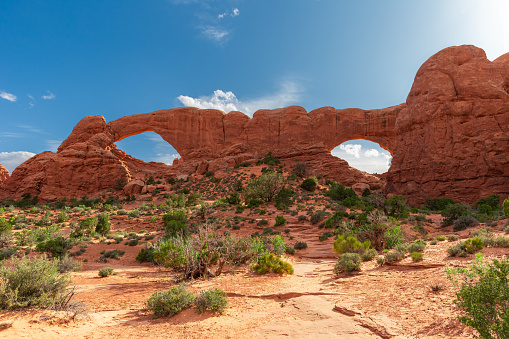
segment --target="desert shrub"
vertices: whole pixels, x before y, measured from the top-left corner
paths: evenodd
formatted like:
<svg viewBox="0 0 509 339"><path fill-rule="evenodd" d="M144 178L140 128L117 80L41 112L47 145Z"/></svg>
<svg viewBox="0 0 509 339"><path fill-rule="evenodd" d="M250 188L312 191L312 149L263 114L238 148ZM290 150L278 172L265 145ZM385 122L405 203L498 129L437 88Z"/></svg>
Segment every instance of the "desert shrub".
<svg viewBox="0 0 509 339"><path fill-rule="evenodd" d="M318 183L316 177L311 177L306 179L301 183L300 187L305 190L310 192L314 191Z"/></svg>
<svg viewBox="0 0 509 339"><path fill-rule="evenodd" d="M408 245L407 251L411 253L414 252L423 252L426 246L426 242L420 239L416 240Z"/></svg>
<svg viewBox="0 0 509 339"><path fill-rule="evenodd" d="M457 244L449 248L447 251L450 256L460 256L465 257L468 253L472 254L482 249L484 245L484 241L482 239L478 238L474 238L472 239L468 239L465 241L460 242Z"/></svg>
<svg viewBox="0 0 509 339"><path fill-rule="evenodd" d="M286 254L293 255L295 254L295 249L293 247L287 246L286 245L285 252Z"/></svg>
<svg viewBox="0 0 509 339"><path fill-rule="evenodd" d="M56 257L59 258L63 256L73 247L73 243L72 239L64 238L63 236L59 236L52 239L49 239L38 243L36 247L36 251L42 252L46 252L52 255L52 257Z"/></svg>
<svg viewBox="0 0 509 339"><path fill-rule="evenodd" d="M240 194L237 192L231 192L229 197L227 198L226 198L228 203L231 205L237 205L241 203Z"/></svg>
<svg viewBox="0 0 509 339"><path fill-rule="evenodd" d="M445 241L446 239L446 237L442 235L438 236L436 238L437 241Z"/></svg>
<svg viewBox="0 0 509 339"><path fill-rule="evenodd" d="M173 237L180 235L186 236L189 235L189 231L186 225L187 217L184 209L177 209L170 211L163 216L163 221L165 222L166 236Z"/></svg>
<svg viewBox="0 0 509 339"><path fill-rule="evenodd" d="M127 242L125 244L129 246L137 246L139 242L139 240L137 239L132 239Z"/></svg>
<svg viewBox="0 0 509 339"><path fill-rule="evenodd" d="M371 191L369 187L367 187L363 190L362 197L367 197L371 195Z"/></svg>
<svg viewBox="0 0 509 339"><path fill-rule="evenodd" d="M467 256L466 248L465 246L465 242L460 242L455 245L448 248L447 251L450 257L451 256L458 256L463 257Z"/></svg>
<svg viewBox="0 0 509 339"><path fill-rule="evenodd" d="M324 241L328 239L334 235L332 232L324 232L323 234L319 236L319 240L322 241Z"/></svg>
<svg viewBox="0 0 509 339"><path fill-rule="evenodd" d="M454 285L460 289L456 292L455 304L460 308L462 313L459 317L460 322L475 329L481 338L509 338L509 320L507 309L509 302L509 261L507 258L501 261L494 259L492 263L484 263L481 254L477 254L471 265L467 268L456 267L454 268L446 268L446 272L449 280L453 281ZM459 280L455 276L460 276Z"/></svg>
<svg viewBox="0 0 509 339"><path fill-rule="evenodd" d="M509 218L509 198L507 199L505 199L503 203L503 211L506 218Z"/></svg>
<svg viewBox="0 0 509 339"><path fill-rule="evenodd" d="M245 200L252 199L256 199L261 200L267 202L271 202L275 198L276 194L280 191L283 186L284 182L283 176L278 173L263 173L260 177L253 179L249 182L244 194Z"/></svg>
<svg viewBox="0 0 509 339"><path fill-rule="evenodd" d="M114 269L110 267L106 267L108 268L101 268L98 273L98 276L101 277L107 277L113 274Z"/></svg>
<svg viewBox="0 0 509 339"><path fill-rule="evenodd" d="M346 188L343 184L333 183L329 185L329 190L324 194L327 196L335 200L340 201L341 201L349 197L357 197L357 196L354 190L350 188Z"/></svg>
<svg viewBox="0 0 509 339"><path fill-rule="evenodd" d="M277 194L274 199L276 204L276 207L280 209L284 209L285 208L293 205L293 201L291 198L294 194L295 193L293 190L282 187Z"/></svg>
<svg viewBox="0 0 509 339"><path fill-rule="evenodd" d="M132 219L135 219L140 217L141 213L141 211L137 208L135 209L134 209L128 212L128 217Z"/></svg>
<svg viewBox="0 0 509 339"><path fill-rule="evenodd" d="M62 302L66 295L66 291L70 283L69 277L65 274L61 275L59 271L59 265L57 261L50 260L44 256L31 260L27 256L20 259L13 258L9 265L4 262L0 263L0 276L2 283L0 286L0 309L6 309L22 307L47 307L57 303Z"/></svg>
<svg viewBox="0 0 509 339"><path fill-rule="evenodd" d="M498 195L490 195L490 196L486 198L481 198L478 202L477 200L476 205L479 209L481 207L479 206L485 205L489 206L491 210L495 210L499 209L500 201L500 196Z"/></svg>
<svg viewBox="0 0 509 339"><path fill-rule="evenodd" d="M97 217L97 224L95 228L95 232L103 236L109 233L111 227L110 218L109 214L99 214Z"/></svg>
<svg viewBox="0 0 509 339"><path fill-rule="evenodd" d="M323 211L318 211L310 216L310 218L311 224L315 224L319 222L325 217L326 213Z"/></svg>
<svg viewBox="0 0 509 339"><path fill-rule="evenodd" d="M447 238L448 242L453 242L458 240L459 238L458 236L454 235L449 235Z"/></svg>
<svg viewBox="0 0 509 339"><path fill-rule="evenodd" d="M61 211L57 216L57 221L58 223L62 223L69 219L68 215L63 211Z"/></svg>
<svg viewBox="0 0 509 339"><path fill-rule="evenodd" d="M281 226L285 224L286 223L286 219L282 216L279 215L275 217L275 226Z"/></svg>
<svg viewBox="0 0 509 339"><path fill-rule="evenodd" d="M376 249L368 249L361 254L362 261L371 261L377 254L377 253Z"/></svg>
<svg viewBox="0 0 509 339"><path fill-rule="evenodd" d="M258 163L264 163L270 166L272 166L280 163L280 160L277 158L273 156L271 152L269 152L267 156L266 156Z"/></svg>
<svg viewBox="0 0 509 339"><path fill-rule="evenodd" d="M12 224L8 222L10 221L4 219L0 219L0 234L3 234L10 233L12 229Z"/></svg>
<svg viewBox="0 0 509 339"><path fill-rule="evenodd" d="M303 178L307 176L309 172L307 165L304 163L296 163L292 170L292 173L296 175L298 177Z"/></svg>
<svg viewBox="0 0 509 339"><path fill-rule="evenodd" d="M357 253L343 253L337 261L337 262L333 270L333 274L337 275L342 272L347 272L358 271L360 270L361 262L361 256Z"/></svg>
<svg viewBox="0 0 509 339"><path fill-rule="evenodd" d="M499 236L493 239L493 247L503 247L508 248L509 246L509 237Z"/></svg>
<svg viewBox="0 0 509 339"><path fill-rule="evenodd" d="M423 260L423 253L419 252L412 252L411 255L413 261L416 262Z"/></svg>
<svg viewBox="0 0 509 339"><path fill-rule="evenodd" d="M479 222L474 217L465 215L461 215L458 219L454 220L453 225L453 231L456 232L479 225Z"/></svg>
<svg viewBox="0 0 509 339"><path fill-rule="evenodd" d="M448 226L453 224L455 220L456 220L463 215L467 213L468 209L468 206L461 204L450 204L442 211L441 215L445 218L442 222L443 227L444 226Z"/></svg>
<svg viewBox="0 0 509 339"><path fill-rule="evenodd" d="M405 256L405 252L400 251L396 250L392 250L388 252L387 252L384 257L384 262L393 262L402 260Z"/></svg>
<svg viewBox="0 0 509 339"><path fill-rule="evenodd" d="M217 289L213 289L202 291L196 296L194 303L199 313L203 313L207 310L213 311L213 314L223 314L228 307L228 297L225 291L215 288Z"/></svg>
<svg viewBox="0 0 509 339"><path fill-rule="evenodd" d="M259 226L269 225L268 224L268 220L264 219L262 219L256 224Z"/></svg>
<svg viewBox="0 0 509 339"><path fill-rule="evenodd" d="M432 211L441 211L447 208L448 205L455 204L454 200L453 200L449 198L435 198L431 199L430 198L426 199L426 208Z"/></svg>
<svg viewBox="0 0 509 339"><path fill-rule="evenodd" d="M71 271L78 271L82 268L81 263L75 261L72 256L66 254L66 255L62 256L58 261L59 273L63 273Z"/></svg>
<svg viewBox="0 0 509 339"><path fill-rule="evenodd" d="M324 227L327 228L334 228L338 227L343 220L343 217L345 217L345 213L341 211L337 211L325 221Z"/></svg>
<svg viewBox="0 0 509 339"><path fill-rule="evenodd" d="M361 254L365 252L371 246L371 242L368 240L362 243L358 241L355 237L351 236L345 237L343 234L334 241L333 246L334 251L339 254L348 253L356 253Z"/></svg>
<svg viewBox="0 0 509 339"><path fill-rule="evenodd" d="M154 260L154 247L150 246L151 247L147 246L146 248L142 248L137 255L135 259L137 261L141 263L146 262L153 262Z"/></svg>
<svg viewBox="0 0 509 339"><path fill-rule="evenodd" d="M406 199L402 196L398 195L394 195L389 198L386 203L386 214L390 216L402 216L409 213L407 212Z"/></svg>
<svg viewBox="0 0 509 339"><path fill-rule="evenodd" d="M298 221L306 221L309 219L304 215L299 215L298 217Z"/></svg>
<svg viewBox="0 0 509 339"><path fill-rule="evenodd" d="M297 242L296 244L295 242L294 249L298 250L307 248L307 243L305 242Z"/></svg>
<svg viewBox="0 0 509 339"><path fill-rule="evenodd" d="M271 271L277 274L293 274L294 271L292 266L289 263L282 260L276 255L273 253L267 253L262 256L258 258L257 262L253 265L252 265L251 269L258 274L265 274L271 272Z"/></svg>
<svg viewBox="0 0 509 339"><path fill-rule="evenodd" d="M280 256L285 253L286 249L284 238L283 238L279 235L277 235L269 241L272 245L272 252L279 256Z"/></svg>
<svg viewBox="0 0 509 339"><path fill-rule="evenodd" d="M107 262L107 259L114 259L119 260L125 253L125 251L121 250L110 250L112 251L105 252L99 259L99 261L106 262Z"/></svg>
<svg viewBox="0 0 509 339"><path fill-rule="evenodd" d="M73 238L92 237L95 233L95 228L97 224L97 219L93 217L89 217L82 220L80 222L78 227L70 233L70 237Z"/></svg>

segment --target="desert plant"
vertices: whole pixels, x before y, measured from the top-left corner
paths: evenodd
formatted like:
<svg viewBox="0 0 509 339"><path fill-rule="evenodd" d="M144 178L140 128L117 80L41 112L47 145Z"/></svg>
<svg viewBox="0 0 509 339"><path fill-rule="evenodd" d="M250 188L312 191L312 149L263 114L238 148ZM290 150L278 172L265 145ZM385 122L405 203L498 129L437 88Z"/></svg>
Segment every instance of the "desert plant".
<svg viewBox="0 0 509 339"><path fill-rule="evenodd" d="M282 260L276 255L273 253L267 253L262 256L258 258L257 262L250 268L258 274L265 274L271 272L271 271L277 274L293 274L294 271L293 268L289 263Z"/></svg>
<svg viewBox="0 0 509 339"><path fill-rule="evenodd" d="M307 243L305 242L297 242L296 244L295 242L294 249L298 250L307 248Z"/></svg>
<svg viewBox="0 0 509 339"><path fill-rule="evenodd" d="M193 304L195 297L193 293L187 291L185 285L181 285L170 288L168 291L155 292L147 301L147 308L153 312L155 317L172 316L189 307Z"/></svg>
<svg viewBox="0 0 509 339"><path fill-rule="evenodd" d="M507 258L501 261L494 259L492 263L484 263L482 259L482 254L477 254L471 265L467 268L456 267L454 268L446 268L448 279L452 281L459 289L456 294L455 304L461 309L462 313L459 317L459 321L465 325L473 327L478 333L480 338L509 338L509 282L508 278L509 274L509 261ZM456 276L460 276L459 280Z"/></svg>
<svg viewBox="0 0 509 339"><path fill-rule="evenodd" d="M303 189L310 192L314 191L318 183L316 177L312 177L305 179L300 186Z"/></svg>
<svg viewBox="0 0 509 339"><path fill-rule="evenodd" d="M442 235L438 236L436 238L437 241L445 241L446 239L446 237Z"/></svg>
<svg viewBox="0 0 509 339"><path fill-rule="evenodd" d="M0 263L0 278L3 282L0 286L0 309L6 309L22 307L47 307L57 303L61 303L66 294L66 291L70 283L68 275L59 273L59 265L57 261L48 260L44 255L42 257L31 260L27 257L22 257L21 259L13 258L8 265L4 262Z"/></svg>
<svg viewBox="0 0 509 339"><path fill-rule="evenodd" d="M292 173L296 175L298 177L303 178L307 176L309 172L307 165L304 163L296 163L292 170Z"/></svg>
<svg viewBox="0 0 509 339"><path fill-rule="evenodd" d="M474 217L465 215L461 215L463 216L458 217L458 219L454 220L453 225L453 231L456 232L479 225L479 222Z"/></svg>
<svg viewBox="0 0 509 339"><path fill-rule="evenodd" d="M423 253L415 251L416 252L412 252L411 255L413 261L416 262L423 260Z"/></svg>
<svg viewBox="0 0 509 339"><path fill-rule="evenodd" d="M275 217L275 226L281 226L285 224L286 223L286 219L282 216L279 215Z"/></svg>
<svg viewBox="0 0 509 339"><path fill-rule="evenodd" d="M49 239L38 243L36 247L36 251L42 252L46 252L52 255L52 257L60 258L65 255L68 251L70 249L73 247L73 243L72 239L64 238L63 236L59 236L52 239Z"/></svg>
<svg viewBox="0 0 509 339"><path fill-rule="evenodd" d="M503 211L506 218L509 218L509 198L507 199L505 199L503 203Z"/></svg>
<svg viewBox="0 0 509 339"><path fill-rule="evenodd" d="M333 246L334 251L339 254L348 253L356 253L361 254L365 252L371 245L371 241L367 240L362 243L358 241L355 237L351 236L345 237L343 234L334 241Z"/></svg>
<svg viewBox="0 0 509 339"><path fill-rule="evenodd" d="M217 289L213 289L202 291L196 296L194 303L199 313L203 313L207 310L213 311L213 314L223 314L228 307L228 297L225 291L215 288Z"/></svg>
<svg viewBox="0 0 509 339"><path fill-rule="evenodd" d="M103 277L107 277L113 274L114 270L113 268L109 267L105 268L101 268L98 273L98 276Z"/></svg>
<svg viewBox="0 0 509 339"><path fill-rule="evenodd" d="M253 179L249 182L244 194L246 200L258 199L267 202L269 202L273 200L278 192L280 191L284 183L282 175L278 173L266 173L257 178Z"/></svg>
<svg viewBox="0 0 509 339"><path fill-rule="evenodd" d="M95 233L95 228L97 224L97 219L93 217L89 217L84 219L80 221L79 225L74 231L70 233L70 237L73 238L92 237Z"/></svg>
<svg viewBox="0 0 509 339"><path fill-rule="evenodd" d="M377 253L376 249L368 249L363 253L361 255L362 261L371 261L377 254Z"/></svg>
<svg viewBox="0 0 509 339"><path fill-rule="evenodd" d="M384 257L384 263L387 262L391 262L398 261L402 260L405 256L405 252L400 251L396 250L392 250L388 252L387 252Z"/></svg>
<svg viewBox="0 0 509 339"><path fill-rule="evenodd" d="M419 239L417 240L408 245L407 251L411 253L414 252L423 252L426 246L426 242L420 239Z"/></svg>
<svg viewBox="0 0 509 339"><path fill-rule="evenodd" d="M444 226L448 226L453 224L455 220L459 218L463 215L467 213L469 207L467 205L457 204L449 204L442 212L441 214L444 218L442 222L443 227Z"/></svg>
<svg viewBox="0 0 509 339"><path fill-rule="evenodd" d="M326 195L335 200L341 201L349 197L357 197L357 196L354 190L350 188L347 189L344 185L336 183L333 183L329 185L329 189L326 193Z"/></svg>
<svg viewBox="0 0 509 339"><path fill-rule="evenodd" d="M99 214L97 217L97 223L95 228L95 232L103 236L109 233L111 227L110 218L109 214Z"/></svg>
<svg viewBox="0 0 509 339"><path fill-rule="evenodd" d="M81 263L75 261L72 256L65 254L65 255L58 259L59 273L63 273L71 271L78 271L82 268Z"/></svg>
<svg viewBox="0 0 509 339"><path fill-rule="evenodd" d="M360 270L361 260L361 256L357 253L343 253L337 261L337 262L333 270L333 273L337 275L342 272L347 272L358 271Z"/></svg>

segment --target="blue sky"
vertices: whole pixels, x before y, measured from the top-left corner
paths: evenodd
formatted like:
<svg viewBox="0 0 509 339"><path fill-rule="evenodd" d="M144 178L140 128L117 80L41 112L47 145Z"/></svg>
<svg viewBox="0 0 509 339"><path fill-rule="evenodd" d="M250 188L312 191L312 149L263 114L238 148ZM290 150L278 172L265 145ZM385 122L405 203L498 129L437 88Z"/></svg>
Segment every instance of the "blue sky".
<svg viewBox="0 0 509 339"><path fill-rule="evenodd" d="M389 0L385 1L295 0L198 0L34 1L2 0L0 7L0 162L11 171L31 155L49 150L54 151L81 118L88 115L102 115L109 121L128 115L187 105L228 110L237 109L251 115L257 109L301 105L309 111L322 106L372 108L383 108L404 102L419 66L434 53L450 45L473 44L484 49L491 60L509 51L509 1L501 0ZM388 154L375 144L364 141L351 141L332 152L360 169L379 173L387 170ZM116 144L126 152L145 161L171 162L176 152L155 134L149 132L122 140Z"/></svg>

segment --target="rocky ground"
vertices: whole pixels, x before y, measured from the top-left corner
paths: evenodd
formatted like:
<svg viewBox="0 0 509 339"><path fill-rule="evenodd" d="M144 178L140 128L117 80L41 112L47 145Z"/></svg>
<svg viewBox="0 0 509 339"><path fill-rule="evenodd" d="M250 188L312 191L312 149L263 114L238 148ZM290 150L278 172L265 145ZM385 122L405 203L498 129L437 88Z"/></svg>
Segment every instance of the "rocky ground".
<svg viewBox="0 0 509 339"><path fill-rule="evenodd" d="M128 246L129 237L125 236L120 242L100 237L78 244L71 252L85 246L85 251L75 259L82 263L82 270L70 274L76 290L73 300L88 307L70 312L30 309L0 312L0 337L11 338L137 338L142 337L209 338L267 338L284 336L299 338L463 338L472 336L472 330L457 321L459 309L454 305L455 289L447 278L444 268L461 266L465 267L473 260L473 255L462 258L448 256L447 249L458 241L439 241L432 245L428 242L436 236L453 234L451 227L446 228L439 226L442 218L439 214L428 214L422 223L407 218L402 226L408 240L423 238L428 240L423 261L413 262L409 256L399 262L380 266L375 261L363 262L360 273L333 275L333 267L338 256L332 249L333 236L321 242L317 237L326 231L309 221L309 215L318 210L334 211L320 192L309 194L304 200L292 207L295 212L276 210L273 204L235 214L235 208L221 206L211 210L207 217L215 222L219 232L227 230L237 235L248 235L270 226L279 231L290 246L298 241L307 243L308 247L286 257L296 270L293 275L258 275L249 270L249 266L229 266L220 277L188 281L188 288L194 292L211 288L220 288L227 292L230 306L223 315L216 316L209 312L199 314L192 307L175 316L156 319L145 307L147 299L156 291L162 291L176 285L174 271L148 263L139 264L135 259L140 250L163 234L161 215L156 212L143 213L144 207L152 203L158 205L164 202L163 194L173 192L139 195L135 202L122 205L127 212L139 208L142 213L137 217L119 214L111 216L111 235L121 230L124 235L135 234L139 241L135 246ZM211 202L223 193L221 185L206 178L189 188L200 192ZM509 248L485 248L480 252L491 258L501 258L509 253ZM7 212L7 216L25 213L28 219L42 220L46 212L41 211L30 212L17 209ZM118 260L110 259L106 263L98 261L102 253L116 249L126 251ZM85 218L84 212L69 212L69 219L63 223L63 233L70 232L71 222ZM496 235L506 236L503 230L506 220L501 218L488 224ZM259 175L260 168L241 169L236 172L246 183L252 173ZM116 274L104 278L98 277L98 269L111 266ZM284 226L274 227L275 215L282 215L288 220ZM472 229L454 233L464 240ZM260 219L268 220L268 225L257 225ZM299 220L299 215L306 215L307 220ZM439 286L438 291L433 291L431 286ZM487 227L483 223L476 228Z"/></svg>

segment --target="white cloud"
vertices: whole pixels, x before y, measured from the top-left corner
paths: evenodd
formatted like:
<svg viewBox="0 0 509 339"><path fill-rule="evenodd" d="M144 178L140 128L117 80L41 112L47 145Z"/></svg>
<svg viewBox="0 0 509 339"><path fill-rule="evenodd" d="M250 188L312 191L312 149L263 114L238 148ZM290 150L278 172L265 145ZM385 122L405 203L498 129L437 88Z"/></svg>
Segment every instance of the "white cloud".
<svg viewBox="0 0 509 339"><path fill-rule="evenodd" d="M370 149L366 151L365 154L366 157L378 157L380 154L381 153L377 151L379 150L374 149Z"/></svg>
<svg viewBox="0 0 509 339"><path fill-rule="evenodd" d="M362 152L362 145L358 144L342 144L332 150L331 154L348 162L350 166L369 173L383 173L387 172L391 164L392 157L389 153L381 149L379 150L372 148Z"/></svg>
<svg viewBox="0 0 509 339"><path fill-rule="evenodd" d="M202 28L202 34L207 38L216 42L220 43L225 41L228 37L230 33L226 30L218 27L212 26L207 26Z"/></svg>
<svg viewBox="0 0 509 339"><path fill-rule="evenodd" d="M164 164L168 165L172 165L174 160L180 158L180 156L177 152L176 154L156 154L156 159L155 161L164 163Z"/></svg>
<svg viewBox="0 0 509 339"><path fill-rule="evenodd" d="M235 17L239 15L240 13L239 9L237 8L233 8L232 12L226 11L225 12L218 15L217 17L218 19L222 19L227 16Z"/></svg>
<svg viewBox="0 0 509 339"><path fill-rule="evenodd" d="M0 91L0 97L7 100L12 102L16 102L17 98L14 94L8 93L4 91Z"/></svg>
<svg viewBox="0 0 509 339"><path fill-rule="evenodd" d="M218 109L227 113L231 111L240 111L251 116L257 109L271 109L283 107L295 104L300 100L302 90L297 82L290 81L281 82L279 91L273 95L269 95L258 98L242 101L238 99L234 93L230 91L226 92L219 90L214 91L214 95L197 98L181 95L177 98L184 106L201 108L202 109Z"/></svg>
<svg viewBox="0 0 509 339"><path fill-rule="evenodd" d="M56 96L52 93L50 91L46 91L50 94L46 95L44 95L43 94L42 99L47 100L51 100L55 99Z"/></svg>
<svg viewBox="0 0 509 339"><path fill-rule="evenodd" d="M359 158L360 156L360 154L359 154L362 147L362 145L356 144L349 144L345 145L343 144L339 146L341 150L345 151L346 153L355 157L355 158Z"/></svg>
<svg viewBox="0 0 509 339"><path fill-rule="evenodd" d="M1 164L12 174L13 171L16 167L35 155L37 155L35 153L24 151L17 151L15 152L0 152L0 164Z"/></svg>

